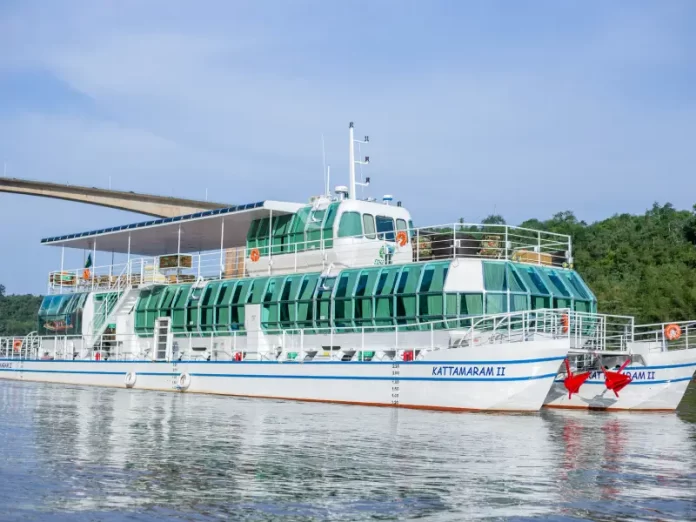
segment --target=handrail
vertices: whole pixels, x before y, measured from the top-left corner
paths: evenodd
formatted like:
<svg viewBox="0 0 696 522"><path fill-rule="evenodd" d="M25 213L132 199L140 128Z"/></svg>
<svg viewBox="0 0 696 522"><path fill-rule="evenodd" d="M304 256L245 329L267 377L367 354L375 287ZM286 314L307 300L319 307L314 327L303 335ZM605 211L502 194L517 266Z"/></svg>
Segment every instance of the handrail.
<svg viewBox="0 0 696 522"><path fill-rule="evenodd" d="M514 226L461 223L449 223L405 230L408 243L402 246L396 242L397 231L345 237L311 238L305 233L300 241L281 245L275 244L272 236L266 239L264 245L252 246L227 247L197 254L181 254L190 262L190 266L160 267L160 256L130 258L129 262L112 265L95 266L89 269L89 274L82 274L84 268L49 272L49 293L83 291L106 290L119 283L125 269L128 281L137 284L173 284L203 280L235 279L251 275L272 274L280 257L287 260L280 273L300 273L312 270L322 271L333 263L356 267L374 266L377 261L383 264L398 264L462 258L509 260L528 264L572 268L572 246L570 237L566 235ZM258 248L261 272L252 270L257 266L250 261L251 251ZM226 255L234 251L234 267L226 269ZM114 280L114 272L122 273Z"/></svg>
<svg viewBox="0 0 696 522"><path fill-rule="evenodd" d="M625 348L628 337L620 337L620 345L612 345L613 334L607 337L608 327L618 316L574 312L568 309L540 309L500 314L451 318L406 325L372 325L359 327L337 327L272 330L262 332L266 339L277 339L268 345L281 346L280 352L243 345L245 352L256 354L261 358L276 358L298 351L305 355L313 346L315 352L328 341L332 348L337 340L345 353L385 350L394 356L405 351L440 350L467 346L474 347L490 344L527 342L547 339L566 340L570 349L588 347L593 352ZM145 345L151 346L153 337L133 334L110 334L101 336L92 345L82 335L37 337L37 349L30 354L37 358L46 356L44 345L49 347L49 358L95 360L97 354L115 360L149 359L152 355ZM194 351L193 346L203 347L207 356L217 360L221 354L230 354L238 351L238 339L250 332L211 332L205 336L193 333L173 336L179 347L177 354L184 360L202 357ZM29 353L16 353L11 350L11 341L0 337L0 357L24 359L31 358ZM229 339L221 345L218 339Z"/></svg>

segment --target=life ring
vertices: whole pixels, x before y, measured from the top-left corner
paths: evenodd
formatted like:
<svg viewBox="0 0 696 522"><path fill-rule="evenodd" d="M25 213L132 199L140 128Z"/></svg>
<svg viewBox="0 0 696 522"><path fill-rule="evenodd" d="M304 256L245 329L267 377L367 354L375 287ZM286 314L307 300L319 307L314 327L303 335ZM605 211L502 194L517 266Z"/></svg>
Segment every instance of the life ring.
<svg viewBox="0 0 696 522"><path fill-rule="evenodd" d="M87 280L90 279L90 270L87 268L85 268L82 273L82 276L83 280Z"/></svg>
<svg viewBox="0 0 696 522"><path fill-rule="evenodd" d="M235 352L234 355L234 361L235 361L239 362L243 360L243 354L240 352Z"/></svg>
<svg viewBox="0 0 696 522"><path fill-rule="evenodd" d="M15 352L19 352L21 350L23 342L19 339L13 341L13 348Z"/></svg>
<svg viewBox="0 0 696 522"><path fill-rule="evenodd" d="M397 232L396 239L398 245L402 247L406 245L408 241L408 236L406 232L402 230L402 231Z"/></svg>
<svg viewBox="0 0 696 522"><path fill-rule="evenodd" d="M176 386L178 390L185 391L190 385L191 381L191 377L188 373L184 372L185 373L181 373L177 379L177 383Z"/></svg>
<svg viewBox="0 0 696 522"><path fill-rule="evenodd" d="M127 388L131 388L135 385L137 377L137 374L134 372L128 372L125 377L124 381L125 385Z"/></svg>
<svg viewBox="0 0 696 522"><path fill-rule="evenodd" d="M251 250L250 254L250 258L252 262L256 262L259 261L260 257L260 253L258 249L256 248L255 248Z"/></svg>
<svg viewBox="0 0 696 522"><path fill-rule="evenodd" d="M566 314L562 314L561 319L562 329L563 333L568 333L569 329L569 316Z"/></svg>
<svg viewBox="0 0 696 522"><path fill-rule="evenodd" d="M675 324L670 324L665 327L664 332L666 338L670 341L676 341L681 337L682 331L679 325Z"/></svg>

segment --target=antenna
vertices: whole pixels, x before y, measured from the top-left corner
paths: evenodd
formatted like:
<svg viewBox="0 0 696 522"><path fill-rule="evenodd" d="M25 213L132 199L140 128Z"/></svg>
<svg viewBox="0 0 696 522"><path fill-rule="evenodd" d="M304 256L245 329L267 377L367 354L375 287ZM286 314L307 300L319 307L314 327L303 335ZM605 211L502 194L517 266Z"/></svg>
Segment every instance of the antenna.
<svg viewBox="0 0 696 522"><path fill-rule="evenodd" d="M355 161L354 143L363 144L369 143L369 136L365 136L364 141L356 140L354 138L354 126L353 122L349 122L349 136L350 140L349 145L349 171L350 175L349 182L349 190L348 199L357 199L356 192L356 185L365 186L369 186L369 176L364 183L356 183L355 174L355 164L365 165L369 164L370 159L367 155L363 161Z"/></svg>
<svg viewBox="0 0 696 522"><path fill-rule="evenodd" d="M331 165L327 166L327 178L326 182L327 188L327 196L329 197L331 196L330 189L330 166Z"/></svg>
<svg viewBox="0 0 696 522"><path fill-rule="evenodd" d="M327 173L327 177L325 189L325 195L329 196L331 195L329 182L326 162L325 147L324 136L323 132L321 136L322 140L322 162L323 166L322 171L322 176L326 171Z"/></svg>

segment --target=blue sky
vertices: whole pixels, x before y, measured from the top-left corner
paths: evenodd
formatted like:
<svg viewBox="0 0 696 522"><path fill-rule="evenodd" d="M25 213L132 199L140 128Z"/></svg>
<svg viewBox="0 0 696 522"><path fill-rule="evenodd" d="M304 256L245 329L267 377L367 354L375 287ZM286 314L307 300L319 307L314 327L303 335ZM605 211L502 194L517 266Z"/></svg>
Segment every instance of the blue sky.
<svg viewBox="0 0 696 522"><path fill-rule="evenodd" d="M410 209L418 225L481 219L495 210L512 223L569 209L588 222L622 212L641 212L657 200L689 209L696 199L696 2L647 2L378 1L118 2L1 0L0 5L0 161L6 161L9 176L108 187L138 191L199 198L238 203L268 199L305 200L322 189L321 134L325 136L327 158L335 183L347 179L347 122L355 121L358 135L370 134L372 196L392 193ZM11 292L44 292L47 272L59 266L60 250L39 245L40 238L140 220L137 215L65 202L0 193L0 281Z"/></svg>

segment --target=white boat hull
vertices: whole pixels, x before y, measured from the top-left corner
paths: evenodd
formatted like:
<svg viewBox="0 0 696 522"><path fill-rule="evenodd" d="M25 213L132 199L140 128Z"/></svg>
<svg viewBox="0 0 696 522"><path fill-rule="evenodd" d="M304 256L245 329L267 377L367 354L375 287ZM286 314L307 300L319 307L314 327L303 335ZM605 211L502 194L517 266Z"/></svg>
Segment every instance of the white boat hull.
<svg viewBox="0 0 696 522"><path fill-rule="evenodd" d="M618 392L618 398L613 391L607 389L602 372L593 372L590 377L580 388L579 392L570 397L561 377L556 379L544 403L544 407L553 408L644 411L672 411L676 409L684 395L696 369L696 349L685 350L648 354L644 356L646 362L644 366L633 364L625 369L624 373L630 374L632 378L631 383Z"/></svg>
<svg viewBox="0 0 696 522"><path fill-rule="evenodd" d="M421 359L409 362L397 361L347 362L335 361L297 362L257 361L232 362L212 361L155 362L147 361L90 361L0 360L0 378L17 380L126 388L125 378L128 373L136 373L134 389L146 390L179 391L237 396L458 411L539 411L568 350L566 341L525 342L524 348L518 343L440 350L428 353ZM179 386L181 373L188 373L191 380L184 391Z"/></svg>

